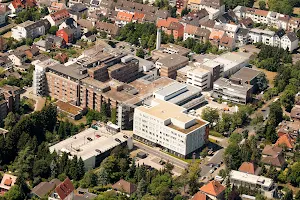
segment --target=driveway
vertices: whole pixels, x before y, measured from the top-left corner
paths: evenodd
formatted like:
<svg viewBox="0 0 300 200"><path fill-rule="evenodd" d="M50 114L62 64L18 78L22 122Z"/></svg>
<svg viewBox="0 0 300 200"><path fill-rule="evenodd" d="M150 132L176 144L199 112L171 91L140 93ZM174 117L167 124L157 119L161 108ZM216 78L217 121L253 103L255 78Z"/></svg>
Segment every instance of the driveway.
<svg viewBox="0 0 300 200"><path fill-rule="evenodd" d="M21 94L21 98L26 97L30 99L32 99L36 101L35 106L34 111L38 111L42 110L43 106L44 107L46 100L46 98L41 97L34 94L33 93L33 89L34 88L31 87L27 88L25 92Z"/></svg>

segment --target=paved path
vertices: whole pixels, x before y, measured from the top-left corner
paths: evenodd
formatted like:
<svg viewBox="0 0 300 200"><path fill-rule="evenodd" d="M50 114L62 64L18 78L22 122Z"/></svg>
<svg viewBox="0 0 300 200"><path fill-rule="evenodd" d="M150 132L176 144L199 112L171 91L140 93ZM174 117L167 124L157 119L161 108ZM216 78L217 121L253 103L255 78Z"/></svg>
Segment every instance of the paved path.
<svg viewBox="0 0 300 200"><path fill-rule="evenodd" d="M42 110L43 106L44 107L46 100L45 98L38 96L33 94L33 89L34 88L31 87L27 88L25 92L22 95L21 93L21 98L25 96L30 99L36 100L34 101L36 102L35 105L34 111L38 111Z"/></svg>
<svg viewBox="0 0 300 200"><path fill-rule="evenodd" d="M187 169L188 167L188 163L186 162L169 155L154 148L148 146L139 142L134 140L134 145L139 148L150 154L152 154L163 159L164 160L168 161L173 164L184 169Z"/></svg>

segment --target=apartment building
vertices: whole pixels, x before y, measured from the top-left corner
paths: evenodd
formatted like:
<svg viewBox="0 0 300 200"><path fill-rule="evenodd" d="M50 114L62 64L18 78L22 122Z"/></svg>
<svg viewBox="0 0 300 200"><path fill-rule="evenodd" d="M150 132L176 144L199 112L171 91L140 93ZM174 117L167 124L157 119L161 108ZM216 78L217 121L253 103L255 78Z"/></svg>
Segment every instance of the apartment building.
<svg viewBox="0 0 300 200"><path fill-rule="evenodd" d="M222 15L225 11L225 6L223 2L224 1L218 0L189 0L188 3L187 8L193 10L197 10L206 9L209 14L209 19L213 20L215 19L220 15Z"/></svg>
<svg viewBox="0 0 300 200"><path fill-rule="evenodd" d="M11 29L12 31L12 37L17 40L21 40L23 39L30 38L35 39L35 38L46 34L50 27L50 24L48 20L44 19L36 22L31 21L27 21L17 25L17 26Z"/></svg>
<svg viewBox="0 0 300 200"><path fill-rule="evenodd" d="M67 9L63 9L61 10L60 10L54 13L52 13L46 16L45 19L47 19L51 25L52 26L58 26L64 22L66 20L70 18L70 14Z"/></svg>
<svg viewBox="0 0 300 200"><path fill-rule="evenodd" d="M199 27L202 22L205 22L209 20L209 13L204 9L200 9L202 10L195 10L185 15L180 19L180 23L182 23L185 27L188 24Z"/></svg>
<svg viewBox="0 0 300 200"><path fill-rule="evenodd" d="M19 109L20 103L20 98L21 90L19 87L13 86L5 85L1 87L0 88L0 123L5 122L2 120L4 120L9 112L16 111Z"/></svg>
<svg viewBox="0 0 300 200"><path fill-rule="evenodd" d="M281 39L280 43L280 47L291 52L298 48L299 40L299 39L296 34L297 33L292 32L288 32L288 33L284 35Z"/></svg>
<svg viewBox="0 0 300 200"><path fill-rule="evenodd" d="M59 62L53 59L48 59L43 61L37 60L32 62L32 63L35 67L35 69L33 73L33 94L40 96L42 96L46 95L46 89L47 85L46 76L46 71L48 67L54 65L59 64Z"/></svg>
<svg viewBox="0 0 300 200"><path fill-rule="evenodd" d="M187 65L189 60L188 58L183 56L177 55L170 55L156 61L156 68L158 68L161 76L166 77L168 77L174 79L176 78L177 70Z"/></svg>
<svg viewBox="0 0 300 200"><path fill-rule="evenodd" d="M135 109L133 130L135 139L139 140L151 145L158 145L168 152L184 158L192 154L196 150L202 147L207 142L209 131L208 124L210 123L187 114L187 110L172 103L157 99L153 99L149 105L140 106Z"/></svg>
<svg viewBox="0 0 300 200"><path fill-rule="evenodd" d="M109 79L115 79L121 82L127 83L132 81L136 79L138 77L139 71L139 60L134 58L133 56L123 56L125 57L121 58L121 63L116 64L108 68L108 73Z"/></svg>
<svg viewBox="0 0 300 200"><path fill-rule="evenodd" d="M8 15L12 12L11 11L6 4L1 4L0 7L0 23L1 27L3 25L7 22Z"/></svg>
<svg viewBox="0 0 300 200"><path fill-rule="evenodd" d="M184 33L183 40L185 40L189 38L192 38L201 42L205 42L209 40L209 37L211 33L211 31L207 29L201 28L197 26L192 26L194 25L187 24L185 27Z"/></svg>
<svg viewBox="0 0 300 200"><path fill-rule="evenodd" d="M234 12L239 19L246 18L250 18L256 23L267 24L267 25L275 27L275 28L287 30L289 27L289 25L290 17L287 15L286 15L271 11L259 10L261 9L250 8L242 6L238 6L232 10L234 11ZM294 28L292 27L290 27L290 28Z"/></svg>
<svg viewBox="0 0 300 200"><path fill-rule="evenodd" d="M215 98L219 98L236 103L242 104L246 104L252 100L252 88L253 86L242 82L240 79L236 79L232 78L228 79L224 78L221 78L214 82L213 87L213 91L212 96Z"/></svg>
<svg viewBox="0 0 300 200"><path fill-rule="evenodd" d="M59 100L66 102L74 102L75 105L79 105L80 87L80 80L85 78L88 76L87 71L87 69L80 66L76 64L74 64L67 66L61 64L57 64L48 67L46 73L46 79L47 83L46 94L47 95Z"/></svg>
<svg viewBox="0 0 300 200"><path fill-rule="evenodd" d="M236 40L237 32L240 27L239 25L229 24L225 24L218 22L216 22L214 26L214 27L215 30L219 30L224 31L227 36L232 38Z"/></svg>
<svg viewBox="0 0 300 200"><path fill-rule="evenodd" d="M272 179L263 176L259 176L247 173L234 170L231 170L230 174L229 175L230 183L233 185L238 186L249 187L252 189L258 189L261 193L263 195L268 198L272 199L276 196L277 188L277 187Z"/></svg>

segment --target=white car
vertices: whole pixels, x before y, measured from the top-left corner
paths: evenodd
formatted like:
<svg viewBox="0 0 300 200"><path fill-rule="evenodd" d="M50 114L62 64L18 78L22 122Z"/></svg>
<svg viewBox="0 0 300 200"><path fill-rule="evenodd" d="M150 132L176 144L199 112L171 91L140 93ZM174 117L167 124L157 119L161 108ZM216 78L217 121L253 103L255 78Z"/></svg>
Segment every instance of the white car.
<svg viewBox="0 0 300 200"><path fill-rule="evenodd" d="M211 169L209 172L210 174L214 173L215 169Z"/></svg>

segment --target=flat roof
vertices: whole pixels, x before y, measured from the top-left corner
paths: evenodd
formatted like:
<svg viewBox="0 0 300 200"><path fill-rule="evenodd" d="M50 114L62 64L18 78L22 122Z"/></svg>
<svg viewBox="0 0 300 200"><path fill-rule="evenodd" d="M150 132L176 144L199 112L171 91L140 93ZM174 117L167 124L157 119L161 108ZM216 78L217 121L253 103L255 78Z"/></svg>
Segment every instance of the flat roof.
<svg viewBox="0 0 300 200"><path fill-rule="evenodd" d="M217 86L224 88L230 88L230 90L232 90L236 92L242 93L246 93L247 91L253 87L254 86L244 83L240 84L236 84L232 83L229 79L224 78L220 78L214 82L214 87Z"/></svg>
<svg viewBox="0 0 300 200"><path fill-rule="evenodd" d="M187 57L175 54L170 54L172 55L169 55L165 57L158 60L157 62L161 63L162 65L168 68L178 65L182 63L188 62L189 58L187 58Z"/></svg>
<svg viewBox="0 0 300 200"><path fill-rule="evenodd" d="M84 160L99 155L100 153L96 151L98 149L103 153L121 144L114 139L118 138L122 143L127 141L127 139L123 137L125 135L121 132L113 135L106 131L106 127L98 127L98 131L92 128L89 128L60 142L50 147L49 148L50 152L56 151L57 152L67 152L74 156L80 157ZM86 138L91 138L92 140L91 142ZM96 137L97 134L101 137Z"/></svg>
<svg viewBox="0 0 300 200"><path fill-rule="evenodd" d="M244 82L246 81L250 81L254 79L256 77L261 73L263 72L257 70L246 67L244 67L242 68L237 72L231 76L233 78L240 79L244 81Z"/></svg>
<svg viewBox="0 0 300 200"><path fill-rule="evenodd" d="M186 88L187 87L186 84L181 83L177 82L173 82L175 83L172 83L166 86L155 91L154 93L158 95L167 96L172 94L178 91Z"/></svg>
<svg viewBox="0 0 300 200"><path fill-rule="evenodd" d="M264 187L269 188L273 185L273 180L269 178L263 176L259 176L242 172L234 170L231 170L230 174L230 178L236 180L249 183L251 184L260 185Z"/></svg>
<svg viewBox="0 0 300 200"><path fill-rule="evenodd" d="M63 74L70 77L80 80L88 76L88 74L82 74L81 75L80 70L86 70L88 69L84 68L77 64L72 64L68 66L66 66L62 64L55 64L57 65L52 65L48 67L48 68L52 70Z"/></svg>
<svg viewBox="0 0 300 200"><path fill-rule="evenodd" d="M203 126L209 123L205 121L198 119L187 114L186 113L186 109L173 103L158 99L153 99L150 106L146 105L138 107L136 109L155 117L159 118L164 121L168 120L173 119L180 122L185 124L189 123L193 121L196 122L192 124L192 125L185 129L183 129L179 127L172 123L168 124L167 126L171 128L179 131L186 134L194 130Z"/></svg>
<svg viewBox="0 0 300 200"><path fill-rule="evenodd" d="M248 62L249 58L250 57L246 57L245 54L241 54L238 52L230 52L223 54L213 60L219 63L224 64L224 71L230 70L232 68L239 64L240 64L244 62Z"/></svg>
<svg viewBox="0 0 300 200"><path fill-rule="evenodd" d="M82 78L81 82L92 86L94 87L103 89L109 87L109 85L100 81L97 80L90 77L87 77L83 79Z"/></svg>
<svg viewBox="0 0 300 200"><path fill-rule="evenodd" d="M68 102L64 102L59 100L59 101L56 102L56 104L61 111L75 115L80 114L83 109L77 106L73 105L72 104Z"/></svg>

